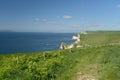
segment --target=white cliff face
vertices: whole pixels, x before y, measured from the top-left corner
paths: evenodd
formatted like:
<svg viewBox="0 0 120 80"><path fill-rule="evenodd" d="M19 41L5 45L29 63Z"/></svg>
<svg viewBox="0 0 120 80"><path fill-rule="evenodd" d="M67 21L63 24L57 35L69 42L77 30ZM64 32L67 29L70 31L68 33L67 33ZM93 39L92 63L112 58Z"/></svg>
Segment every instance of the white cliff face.
<svg viewBox="0 0 120 80"><path fill-rule="evenodd" d="M66 49L66 47L63 43L63 41L60 45L60 49Z"/></svg>
<svg viewBox="0 0 120 80"><path fill-rule="evenodd" d="M63 41L60 46L60 49L70 49L74 47L74 44L66 45L66 47L63 43Z"/></svg>
<svg viewBox="0 0 120 80"><path fill-rule="evenodd" d="M67 49L70 49L74 47L74 44L70 44L72 45L68 45Z"/></svg>
<svg viewBox="0 0 120 80"><path fill-rule="evenodd" d="M78 34L77 36L73 36L72 39L77 41L74 42L76 43L80 42L80 35Z"/></svg>
<svg viewBox="0 0 120 80"><path fill-rule="evenodd" d="M77 41L75 41L75 42L69 45L64 45L62 41L62 44L61 42L60 49L70 49L75 47L75 44L77 48L82 47L82 46L78 44L80 41L80 34L76 35L78 36L73 36L72 39Z"/></svg>
<svg viewBox="0 0 120 80"><path fill-rule="evenodd" d="M81 32L81 34L87 34L87 32Z"/></svg>
<svg viewBox="0 0 120 80"><path fill-rule="evenodd" d="M60 45L60 49L64 49L63 46L62 42Z"/></svg>

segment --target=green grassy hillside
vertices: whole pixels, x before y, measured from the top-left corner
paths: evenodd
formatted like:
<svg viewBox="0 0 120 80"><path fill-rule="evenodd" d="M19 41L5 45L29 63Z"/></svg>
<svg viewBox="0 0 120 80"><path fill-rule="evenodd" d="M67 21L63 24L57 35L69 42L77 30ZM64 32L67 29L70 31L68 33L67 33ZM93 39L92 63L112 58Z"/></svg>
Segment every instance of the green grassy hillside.
<svg viewBox="0 0 120 80"><path fill-rule="evenodd" d="M88 44L86 45L94 46L105 45L106 44L107 45L111 43L120 43L120 31L115 31L117 32L113 31L90 31L92 32L89 31L87 35L81 34L81 42L83 45Z"/></svg>
<svg viewBox="0 0 120 80"><path fill-rule="evenodd" d="M98 31L100 32L88 32L88 34L84 35L83 33L81 36L81 42L80 44L84 45L82 48L76 48L69 50L62 50L52 51L40 52L25 54L26 53L18 54L14 54L0 55L0 80L119 80L120 78L120 36L120 32L105 32ZM84 46L86 45L90 45L88 46Z"/></svg>

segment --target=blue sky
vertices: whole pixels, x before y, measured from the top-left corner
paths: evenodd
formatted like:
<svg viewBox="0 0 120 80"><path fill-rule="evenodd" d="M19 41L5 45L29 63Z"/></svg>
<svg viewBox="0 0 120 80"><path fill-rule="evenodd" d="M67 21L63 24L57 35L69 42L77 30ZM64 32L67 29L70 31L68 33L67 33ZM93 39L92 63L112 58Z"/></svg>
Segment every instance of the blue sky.
<svg viewBox="0 0 120 80"><path fill-rule="evenodd" d="M85 30L120 30L120 0L0 0L0 30L11 30L21 32L79 32Z"/></svg>

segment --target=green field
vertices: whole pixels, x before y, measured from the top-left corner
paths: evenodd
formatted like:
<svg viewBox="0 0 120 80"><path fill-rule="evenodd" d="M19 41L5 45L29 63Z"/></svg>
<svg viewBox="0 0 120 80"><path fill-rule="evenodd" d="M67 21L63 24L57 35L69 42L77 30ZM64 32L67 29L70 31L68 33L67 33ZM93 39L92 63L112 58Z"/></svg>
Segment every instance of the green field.
<svg viewBox="0 0 120 80"><path fill-rule="evenodd" d="M80 48L74 48L70 50L64 50L50 51L42 52L30 53L24 54L26 53L12 54L0 55L0 80L119 80L120 78L120 31L91 31L87 33L89 34L81 34L81 40L80 44L84 47Z"/></svg>

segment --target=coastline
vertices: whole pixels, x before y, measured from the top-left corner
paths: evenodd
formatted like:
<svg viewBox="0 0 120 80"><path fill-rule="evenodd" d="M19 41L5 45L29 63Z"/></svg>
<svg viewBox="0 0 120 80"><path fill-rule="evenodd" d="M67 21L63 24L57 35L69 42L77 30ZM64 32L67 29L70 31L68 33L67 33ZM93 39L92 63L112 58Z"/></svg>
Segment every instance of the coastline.
<svg viewBox="0 0 120 80"><path fill-rule="evenodd" d="M16 54L0 55L0 63L2 63L0 66L0 79L8 79L6 78L12 79L29 80L33 79L34 80L42 79L40 80L52 80L50 79L57 80L72 80L91 79L97 80L99 79L103 79L105 80L111 78L115 80L119 79L120 75L116 75L120 73L118 70L119 68L118 62L119 64L120 57L120 53L119 55L120 49L120 44L118 44L116 43L120 41L120 32L107 33L94 33L94 35L92 31L92 33L85 35L84 34L80 36L81 38L81 42L80 42L83 47L81 48L74 48L62 50L57 50L49 51L39 52ZM85 44L89 44L91 46L85 46ZM113 76L109 76L110 74L115 75ZM117 67L117 69L115 68L112 67ZM104 75L105 73L105 77Z"/></svg>
<svg viewBox="0 0 120 80"><path fill-rule="evenodd" d="M72 38L71 37L75 34L73 33L40 33L42 32L38 33L30 32L31 33L27 32L23 33L19 32L21 33L17 32L11 32L9 33L0 33L0 52L1 54L6 53L19 53L23 52L21 53L28 52L37 52L41 51L58 50L59 48L59 44L60 46L61 41L63 41L67 43L70 43L74 41L70 39Z"/></svg>

